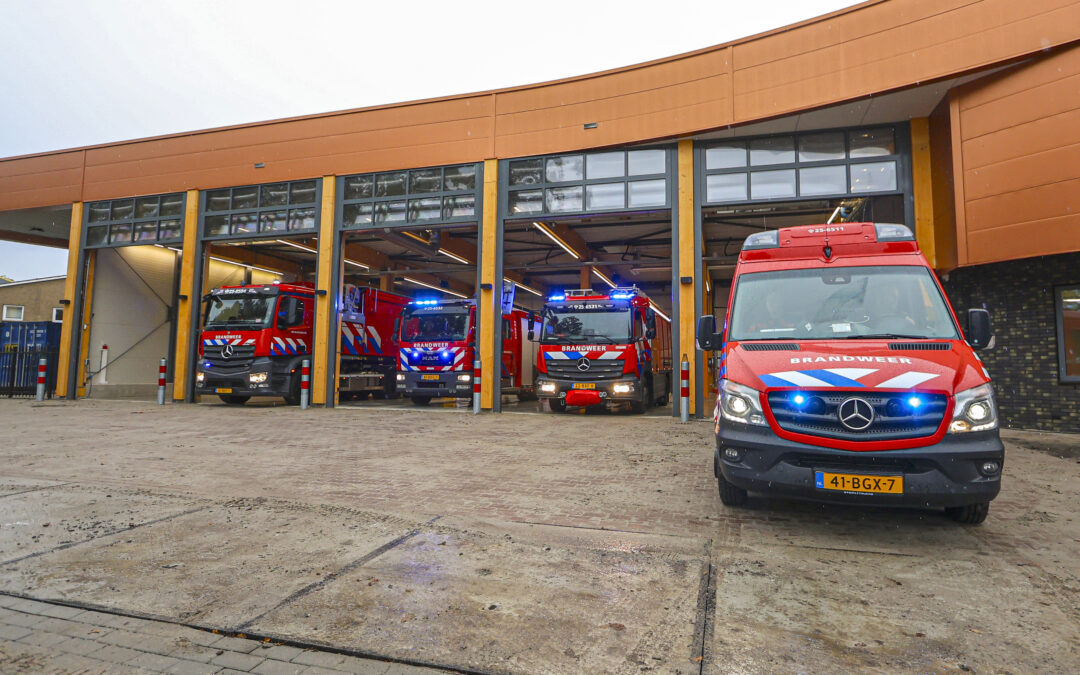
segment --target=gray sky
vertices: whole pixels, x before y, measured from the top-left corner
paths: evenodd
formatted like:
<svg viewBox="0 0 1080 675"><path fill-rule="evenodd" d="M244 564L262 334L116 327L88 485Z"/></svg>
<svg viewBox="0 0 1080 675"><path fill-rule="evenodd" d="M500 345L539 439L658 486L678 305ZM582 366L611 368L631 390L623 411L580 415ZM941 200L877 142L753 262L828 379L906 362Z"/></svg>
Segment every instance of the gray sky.
<svg viewBox="0 0 1080 675"><path fill-rule="evenodd" d="M203 128L525 84L617 67L710 46L816 16L857 3L841 0L759 0L752 2L666 0L602 2L552 0L528 3L480 0L464 2L325 2L321 1L95 0L0 0L0 93L0 157L17 155ZM0 242L0 273L20 279L63 274L65 255Z"/></svg>

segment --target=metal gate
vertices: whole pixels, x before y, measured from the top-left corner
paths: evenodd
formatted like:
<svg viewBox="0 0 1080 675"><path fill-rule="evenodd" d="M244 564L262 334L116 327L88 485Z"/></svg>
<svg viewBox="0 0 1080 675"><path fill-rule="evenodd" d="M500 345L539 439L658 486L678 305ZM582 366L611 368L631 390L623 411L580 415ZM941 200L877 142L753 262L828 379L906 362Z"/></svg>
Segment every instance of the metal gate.
<svg viewBox="0 0 1080 675"><path fill-rule="evenodd" d="M8 345L0 355L0 397L34 397L36 393L37 374L39 360L45 358L47 363L46 396L51 398L56 386L56 373L59 355L58 351L30 350L21 350L11 349L14 345Z"/></svg>

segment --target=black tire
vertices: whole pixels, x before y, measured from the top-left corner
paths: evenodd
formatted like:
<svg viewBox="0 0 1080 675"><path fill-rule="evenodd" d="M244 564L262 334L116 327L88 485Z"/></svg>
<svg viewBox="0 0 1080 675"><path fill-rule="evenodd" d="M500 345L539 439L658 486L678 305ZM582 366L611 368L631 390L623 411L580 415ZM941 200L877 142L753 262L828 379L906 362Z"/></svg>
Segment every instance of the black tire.
<svg viewBox="0 0 1080 675"><path fill-rule="evenodd" d="M960 507L949 507L945 509L946 515L952 520L962 524L975 525L982 523L987 518L989 507L989 502L981 502L974 504L967 505Z"/></svg>
<svg viewBox="0 0 1080 675"><path fill-rule="evenodd" d="M410 397L413 404L419 406L428 406L431 401L431 397L421 396L413 396Z"/></svg>
<svg viewBox="0 0 1080 675"><path fill-rule="evenodd" d="M226 405L242 405L248 401L251 397L250 396L236 395L228 395L222 394L218 396Z"/></svg>
<svg viewBox="0 0 1080 675"><path fill-rule="evenodd" d="M292 376L289 388L289 392L285 395L283 397L286 403L291 406L300 405L301 400L300 389L300 375L299 371Z"/></svg>
<svg viewBox="0 0 1080 675"><path fill-rule="evenodd" d="M395 399L399 396L397 389L396 372L384 373L383 377L382 390L383 396L376 395L375 398Z"/></svg>
<svg viewBox="0 0 1080 675"><path fill-rule="evenodd" d="M664 394L656 399L656 407L662 407L668 405L668 395Z"/></svg>
<svg viewBox="0 0 1080 675"><path fill-rule="evenodd" d="M725 506L734 507L742 506L746 502L748 495L747 491L743 489L733 485L726 480L721 472L717 470L717 477L719 493L721 501Z"/></svg>
<svg viewBox="0 0 1080 675"><path fill-rule="evenodd" d="M554 398L546 399L548 405L547 407L550 412L557 413L566 413L566 405L564 400Z"/></svg>
<svg viewBox="0 0 1080 675"><path fill-rule="evenodd" d="M714 477L719 478L721 477L719 459L719 450L714 452L714 460L713 465L714 473Z"/></svg>

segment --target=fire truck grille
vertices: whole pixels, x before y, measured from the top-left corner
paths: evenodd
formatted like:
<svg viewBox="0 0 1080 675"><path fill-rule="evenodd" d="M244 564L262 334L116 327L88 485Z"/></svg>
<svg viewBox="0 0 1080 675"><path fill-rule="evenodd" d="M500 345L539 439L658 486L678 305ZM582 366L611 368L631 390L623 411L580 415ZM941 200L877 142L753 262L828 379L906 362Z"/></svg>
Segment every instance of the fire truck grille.
<svg viewBox="0 0 1080 675"><path fill-rule="evenodd" d="M229 359L222 359L222 350L224 347L220 345L206 345L203 349L204 357L215 360L220 360L225 362L254 357L255 345L232 345L233 353Z"/></svg>
<svg viewBox="0 0 1080 675"><path fill-rule="evenodd" d="M897 440L932 436L941 424L947 405L947 396L939 394L918 394L919 405L915 409L906 401L909 395L894 393L878 393L830 390L826 391L772 392L768 394L768 404L780 428L786 431L840 440L865 441ZM851 429L840 421L840 406L853 396L863 400L873 408L873 419L865 429ZM795 402L795 393L804 397L801 404ZM861 426L861 420L853 419L854 426Z"/></svg>
<svg viewBox="0 0 1080 675"><path fill-rule="evenodd" d="M624 361L620 359L604 360L592 359L588 369L583 371L578 368L579 360L547 360L547 371L551 376L575 381L592 381L616 379L622 376L624 368Z"/></svg>

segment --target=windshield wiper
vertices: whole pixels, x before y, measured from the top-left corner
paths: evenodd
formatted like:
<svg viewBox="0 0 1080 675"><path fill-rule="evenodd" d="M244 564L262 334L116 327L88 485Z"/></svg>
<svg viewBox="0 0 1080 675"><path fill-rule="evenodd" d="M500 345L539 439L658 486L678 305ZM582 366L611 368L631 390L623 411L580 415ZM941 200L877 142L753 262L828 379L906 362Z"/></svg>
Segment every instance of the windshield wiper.
<svg viewBox="0 0 1080 675"><path fill-rule="evenodd" d="M586 336L590 341L596 339L601 339L606 340L610 344L617 344L615 340L607 336L601 335L594 335L592 336Z"/></svg>
<svg viewBox="0 0 1080 675"><path fill-rule="evenodd" d="M920 335L915 335L891 333L877 333L879 334L853 335L844 336L842 339L921 339L935 339Z"/></svg>

